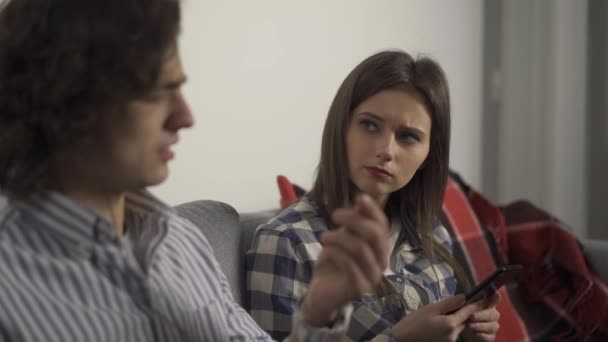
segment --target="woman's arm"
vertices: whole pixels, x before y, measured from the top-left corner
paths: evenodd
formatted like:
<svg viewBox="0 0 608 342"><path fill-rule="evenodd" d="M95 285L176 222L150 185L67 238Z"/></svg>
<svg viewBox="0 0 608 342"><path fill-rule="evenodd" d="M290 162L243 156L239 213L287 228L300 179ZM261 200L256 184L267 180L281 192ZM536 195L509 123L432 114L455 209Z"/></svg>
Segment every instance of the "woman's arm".
<svg viewBox="0 0 608 342"><path fill-rule="evenodd" d="M268 332L274 339L281 340L288 336L292 326L292 316L297 309L299 302L307 291L310 280L310 273L304 265L305 261L296 254L293 242L286 235L294 236L294 234L281 234L286 231L262 227L256 231L251 250L246 253L246 305L251 315L262 329ZM309 264L314 262L308 259Z"/></svg>
<svg viewBox="0 0 608 342"><path fill-rule="evenodd" d="M338 338L343 340L350 317L341 317L341 313L348 312L344 307L351 307L350 302L371 291L380 283L383 270L387 267L388 253L388 222L383 212L369 196L362 195L356 199L354 207L346 209L340 209L332 214L332 219L340 228L324 233L321 238L322 248L316 261L314 275L310 280L307 293L296 319L293 331L300 341L334 341ZM301 262L293 265L293 259L287 258L288 264L294 266L287 272L275 265L282 263L273 263L271 272L259 272L263 277L269 273L287 279L287 284L292 284L285 293L279 288L278 295L274 288L269 291L271 298L270 308L284 307L283 303L294 303L305 294L294 291L301 285L297 270L299 265L301 270L307 265L303 257L294 251L300 246L295 246L290 238L291 244L287 244L289 253ZM257 270L265 268L261 266L269 261L284 261L274 255L283 255L285 244L273 242L282 240L275 237L269 240L274 250L255 248L258 259L262 255L270 255L270 260L263 261L257 266L248 260L248 279L249 291L252 296L261 289L267 289L275 281L268 281L259 288L255 278ZM285 237L283 230L277 230L279 237ZM251 304L259 306L267 303L255 303L250 299ZM289 301L281 301L286 294ZM278 306L271 301L278 300ZM290 312L295 312L292 305ZM267 246L265 243L258 246Z"/></svg>

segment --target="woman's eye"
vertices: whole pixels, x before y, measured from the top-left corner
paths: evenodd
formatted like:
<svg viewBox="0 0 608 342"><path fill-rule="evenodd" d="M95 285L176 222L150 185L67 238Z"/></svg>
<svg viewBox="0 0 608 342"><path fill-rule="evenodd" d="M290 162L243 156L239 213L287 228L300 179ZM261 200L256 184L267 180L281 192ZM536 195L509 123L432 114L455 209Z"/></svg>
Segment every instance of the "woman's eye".
<svg viewBox="0 0 608 342"><path fill-rule="evenodd" d="M378 126L373 122L369 120L361 120L360 123L361 127L363 127L363 129L369 132L375 132L378 130Z"/></svg>
<svg viewBox="0 0 608 342"><path fill-rule="evenodd" d="M419 136L413 133L402 133L398 135L397 139L402 142L409 144L411 144L419 142L420 140Z"/></svg>

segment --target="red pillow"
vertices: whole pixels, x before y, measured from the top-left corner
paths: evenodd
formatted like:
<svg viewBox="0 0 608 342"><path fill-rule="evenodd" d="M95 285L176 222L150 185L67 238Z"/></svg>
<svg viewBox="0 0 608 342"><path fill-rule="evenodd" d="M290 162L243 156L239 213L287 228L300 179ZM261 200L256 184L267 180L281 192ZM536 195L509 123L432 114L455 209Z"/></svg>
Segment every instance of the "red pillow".
<svg viewBox="0 0 608 342"><path fill-rule="evenodd" d="M280 194L280 204L281 210L289 206L306 193L304 189L297 185L290 182L288 178L282 175L278 175L276 179Z"/></svg>
<svg viewBox="0 0 608 342"><path fill-rule="evenodd" d="M455 181L460 178L455 174L449 179L444 199L441 221L453 237L453 254L468 275L470 284L477 284L494 271L498 265L505 263L508 248L503 217L499 208L494 206L480 194L463 185L463 188ZM499 291L501 298L497 308L501 315L500 322L500 328L496 336L496 341L520 341L529 339L528 332L525 324L518 313L511 299L511 295L504 286ZM464 189L469 190L467 195ZM477 217L481 213L481 217Z"/></svg>
<svg viewBox="0 0 608 342"><path fill-rule="evenodd" d="M276 181L277 179L277 184L279 189L280 197L280 208L283 209L289 206L289 205L297 200L294 189L290 181L286 177L282 175L278 175Z"/></svg>

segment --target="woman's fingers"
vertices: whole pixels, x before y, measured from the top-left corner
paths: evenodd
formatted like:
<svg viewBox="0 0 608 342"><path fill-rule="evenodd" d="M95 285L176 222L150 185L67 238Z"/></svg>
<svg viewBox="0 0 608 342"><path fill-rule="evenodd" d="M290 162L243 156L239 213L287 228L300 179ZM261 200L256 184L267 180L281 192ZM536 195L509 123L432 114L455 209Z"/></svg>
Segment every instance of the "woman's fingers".
<svg viewBox="0 0 608 342"><path fill-rule="evenodd" d="M383 264L385 268L388 260L389 246L389 230L386 218L375 202L365 196L363 199L359 200L354 208L336 210L332 216L334 223L345 228L350 233L364 240L371 248L379 263Z"/></svg>
<svg viewBox="0 0 608 342"><path fill-rule="evenodd" d="M381 225L388 227L388 220L383 210L368 195L362 194L357 197L355 201L355 207L360 214L369 219L379 223Z"/></svg>
<svg viewBox="0 0 608 342"><path fill-rule="evenodd" d="M340 228L340 230L329 232L323 235L322 240L325 248L330 248L338 250L337 252L349 257L348 263L361 270L364 274L368 275L371 282L377 279L382 275L384 265L379 263L374 252L367 242L358 237L351 234L344 228Z"/></svg>
<svg viewBox="0 0 608 342"><path fill-rule="evenodd" d="M461 324L468 320L475 312L481 311L483 307L483 303L479 302L475 302L470 304L465 305L459 309L455 312L449 315L457 324Z"/></svg>
<svg viewBox="0 0 608 342"><path fill-rule="evenodd" d="M495 309L497 308L494 307L486 309L474 313L470 316L469 321L470 322L485 322L498 321L500 318L500 313Z"/></svg>
<svg viewBox="0 0 608 342"><path fill-rule="evenodd" d="M491 295L486 298L485 301L486 308L493 307L495 307L500 301L501 297L499 292L497 291Z"/></svg>
<svg viewBox="0 0 608 342"><path fill-rule="evenodd" d="M470 330L478 334L496 334L500 327L498 322L497 321L494 321L490 322L481 322L469 323L467 324Z"/></svg>
<svg viewBox="0 0 608 342"><path fill-rule="evenodd" d="M375 257L368 258L371 260L360 261L366 258L354 258L350 251L344 248L339 244L329 243L324 247L324 251L326 260L330 260L335 266L342 270L348 279L350 284L355 289L358 294L369 293L378 281L382 273L379 266L375 262ZM371 256L371 251L369 253Z"/></svg>

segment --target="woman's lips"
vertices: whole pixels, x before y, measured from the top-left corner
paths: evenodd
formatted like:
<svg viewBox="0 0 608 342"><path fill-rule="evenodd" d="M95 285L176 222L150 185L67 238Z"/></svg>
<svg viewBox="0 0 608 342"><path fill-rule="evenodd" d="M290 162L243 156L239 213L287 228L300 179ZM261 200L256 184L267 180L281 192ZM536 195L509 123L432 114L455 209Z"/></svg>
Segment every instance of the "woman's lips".
<svg viewBox="0 0 608 342"><path fill-rule="evenodd" d="M387 179L392 177L392 174L389 172L381 168L375 167L365 167L365 168L372 176L383 179Z"/></svg>

